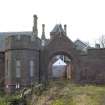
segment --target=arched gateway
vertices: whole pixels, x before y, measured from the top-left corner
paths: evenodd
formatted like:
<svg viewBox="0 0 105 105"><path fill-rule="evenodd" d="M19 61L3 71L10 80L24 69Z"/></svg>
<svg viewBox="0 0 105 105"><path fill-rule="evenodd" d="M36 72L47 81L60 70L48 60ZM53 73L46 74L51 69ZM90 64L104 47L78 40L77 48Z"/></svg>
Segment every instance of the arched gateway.
<svg viewBox="0 0 105 105"><path fill-rule="evenodd" d="M78 81L80 77L79 72L80 74L79 60L78 55L76 51L75 47L72 41L66 36L66 32L63 29L61 25L57 24L51 32L50 35L50 40L47 44L42 50L41 53L41 57L40 57L41 59L40 68L41 66L40 71L40 76L41 80L49 80L51 76L51 72L49 70L49 64L52 58L57 55L63 55L67 56L71 59L72 67L73 65L72 75L72 79Z"/></svg>

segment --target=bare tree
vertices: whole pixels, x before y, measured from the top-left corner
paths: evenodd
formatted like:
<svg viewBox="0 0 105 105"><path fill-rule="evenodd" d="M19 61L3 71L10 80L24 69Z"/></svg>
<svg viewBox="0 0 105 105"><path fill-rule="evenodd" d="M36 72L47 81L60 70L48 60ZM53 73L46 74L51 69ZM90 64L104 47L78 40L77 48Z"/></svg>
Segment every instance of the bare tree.
<svg viewBox="0 0 105 105"><path fill-rule="evenodd" d="M103 48L105 48L105 35L101 35L99 39L100 46Z"/></svg>

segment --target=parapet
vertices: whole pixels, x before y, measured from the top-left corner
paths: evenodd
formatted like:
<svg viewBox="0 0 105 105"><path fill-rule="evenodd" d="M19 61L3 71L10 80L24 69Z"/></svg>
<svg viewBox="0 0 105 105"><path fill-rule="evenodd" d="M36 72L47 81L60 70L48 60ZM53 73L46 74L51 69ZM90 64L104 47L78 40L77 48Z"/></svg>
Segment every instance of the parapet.
<svg viewBox="0 0 105 105"><path fill-rule="evenodd" d="M8 36L5 40L5 50L22 50L26 49L33 50L38 50L39 49L38 44L39 44L37 40L38 39L34 39L33 36L29 35L10 35L12 36Z"/></svg>
<svg viewBox="0 0 105 105"><path fill-rule="evenodd" d="M88 49L88 55L94 57L95 55L96 59L98 57L104 56L105 58L105 48L92 48Z"/></svg>

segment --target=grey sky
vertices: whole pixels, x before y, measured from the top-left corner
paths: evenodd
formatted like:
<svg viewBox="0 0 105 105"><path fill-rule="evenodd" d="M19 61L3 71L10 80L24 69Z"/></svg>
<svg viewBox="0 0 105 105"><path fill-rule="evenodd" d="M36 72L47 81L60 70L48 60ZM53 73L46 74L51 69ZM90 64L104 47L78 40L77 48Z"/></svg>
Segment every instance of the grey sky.
<svg viewBox="0 0 105 105"><path fill-rule="evenodd" d="M67 26L68 35L72 40L76 40L74 39L78 38L85 41L89 41L92 43L93 43L98 39L100 35L105 34L105 10L105 4L104 0L0 0L0 30L1 32L8 31L30 31L32 30L33 20L33 14L37 14L38 15L38 19L39 37L41 34L41 24L45 23L46 27L46 36L49 37L49 33L52 29L56 23L67 24L68 28Z"/></svg>

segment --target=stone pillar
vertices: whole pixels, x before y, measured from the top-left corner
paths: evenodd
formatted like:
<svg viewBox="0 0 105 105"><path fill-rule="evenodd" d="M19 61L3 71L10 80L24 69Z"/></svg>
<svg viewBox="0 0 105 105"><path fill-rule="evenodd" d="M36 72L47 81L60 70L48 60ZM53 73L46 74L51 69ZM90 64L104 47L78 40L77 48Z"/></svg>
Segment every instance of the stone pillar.
<svg viewBox="0 0 105 105"><path fill-rule="evenodd" d="M45 46L45 39L46 41L45 32L45 24L42 24L42 37L41 35L42 46Z"/></svg>
<svg viewBox="0 0 105 105"><path fill-rule="evenodd" d="M42 35L45 35L45 24L42 24Z"/></svg>
<svg viewBox="0 0 105 105"><path fill-rule="evenodd" d="M38 19L37 15L34 15L33 18L34 18L33 23L33 34L36 38L38 36L38 32L37 25L37 19Z"/></svg>
<svg viewBox="0 0 105 105"><path fill-rule="evenodd" d="M65 23L64 28L65 35L67 35L67 25Z"/></svg>
<svg viewBox="0 0 105 105"><path fill-rule="evenodd" d="M44 40L45 40L45 24L42 24L42 35L41 39Z"/></svg>

